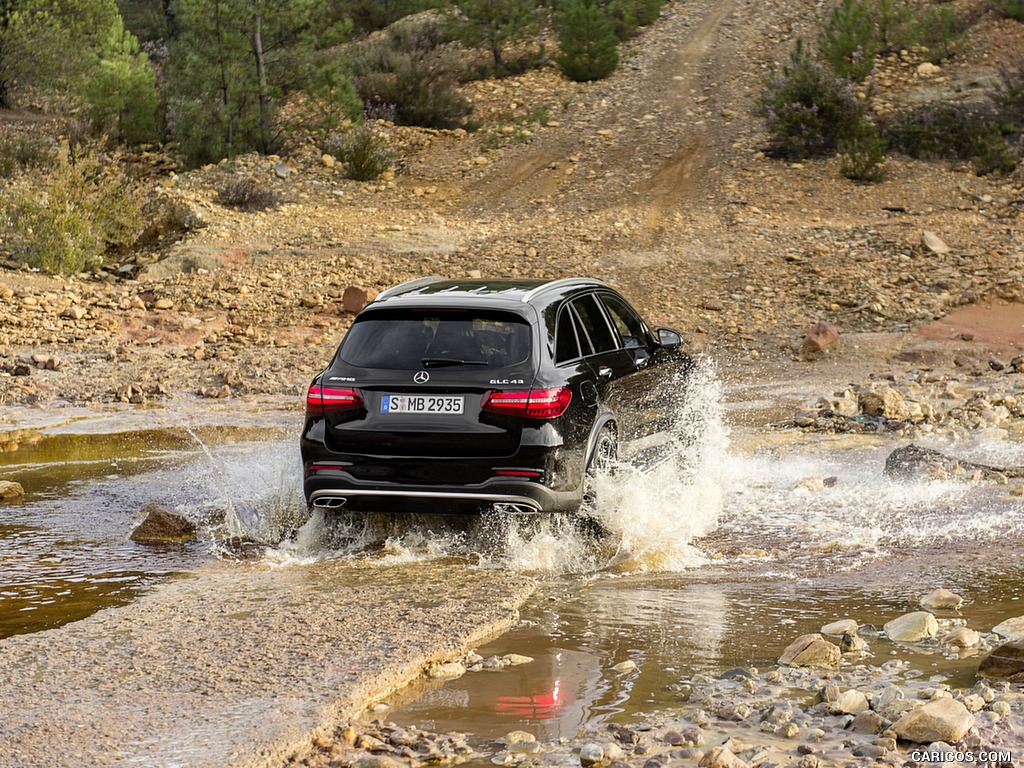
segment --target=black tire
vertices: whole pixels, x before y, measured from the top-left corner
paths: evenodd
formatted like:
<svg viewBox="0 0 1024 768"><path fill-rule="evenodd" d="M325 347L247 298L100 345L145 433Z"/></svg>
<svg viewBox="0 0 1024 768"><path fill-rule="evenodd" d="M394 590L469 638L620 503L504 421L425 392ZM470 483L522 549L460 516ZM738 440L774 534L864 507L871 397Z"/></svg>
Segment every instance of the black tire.
<svg viewBox="0 0 1024 768"><path fill-rule="evenodd" d="M598 501L597 495L593 485L593 479L600 475L613 472L617 457L617 437L613 426L609 424L602 427L597 437L594 448L589 458L584 478L583 496L580 511L580 516L590 518L592 513L596 510Z"/></svg>

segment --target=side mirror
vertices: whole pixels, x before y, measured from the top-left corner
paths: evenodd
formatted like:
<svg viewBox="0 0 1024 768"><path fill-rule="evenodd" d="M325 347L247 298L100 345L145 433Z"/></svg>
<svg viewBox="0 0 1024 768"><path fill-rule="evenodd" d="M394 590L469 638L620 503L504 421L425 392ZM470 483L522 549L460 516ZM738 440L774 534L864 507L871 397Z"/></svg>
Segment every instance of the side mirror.
<svg viewBox="0 0 1024 768"><path fill-rule="evenodd" d="M657 329L658 343L661 348L672 350L679 349L682 345L682 340L681 336L678 332L671 329L663 328Z"/></svg>

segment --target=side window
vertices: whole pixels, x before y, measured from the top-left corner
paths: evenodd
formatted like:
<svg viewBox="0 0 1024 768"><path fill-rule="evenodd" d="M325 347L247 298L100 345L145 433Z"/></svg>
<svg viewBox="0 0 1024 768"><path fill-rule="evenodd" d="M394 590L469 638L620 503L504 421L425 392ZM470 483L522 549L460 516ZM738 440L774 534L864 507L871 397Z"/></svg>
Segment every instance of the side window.
<svg viewBox="0 0 1024 768"><path fill-rule="evenodd" d="M578 314L586 334L589 338L595 352L600 353L614 350L618 348L619 344L607 322L595 296L589 295L574 300L572 304Z"/></svg>
<svg viewBox="0 0 1024 768"><path fill-rule="evenodd" d="M610 294L601 294L601 299L609 313L623 346L627 348L647 347L647 335L643 322L635 312L622 300L618 297Z"/></svg>
<svg viewBox="0 0 1024 768"><path fill-rule="evenodd" d="M573 315L568 305L562 307L558 314L555 338L555 363L557 364L580 358L580 350Z"/></svg>

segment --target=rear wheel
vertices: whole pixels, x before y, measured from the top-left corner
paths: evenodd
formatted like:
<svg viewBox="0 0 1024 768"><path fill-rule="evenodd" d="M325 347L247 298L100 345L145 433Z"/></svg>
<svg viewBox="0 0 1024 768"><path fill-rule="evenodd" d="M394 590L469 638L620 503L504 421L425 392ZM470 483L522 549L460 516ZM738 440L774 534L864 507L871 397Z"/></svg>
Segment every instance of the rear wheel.
<svg viewBox="0 0 1024 768"><path fill-rule="evenodd" d="M592 519L597 509L598 497L594 481L597 477L609 474L613 472L617 457L617 438L614 429L611 425L604 425L599 434L585 472L583 498L580 510L581 516Z"/></svg>

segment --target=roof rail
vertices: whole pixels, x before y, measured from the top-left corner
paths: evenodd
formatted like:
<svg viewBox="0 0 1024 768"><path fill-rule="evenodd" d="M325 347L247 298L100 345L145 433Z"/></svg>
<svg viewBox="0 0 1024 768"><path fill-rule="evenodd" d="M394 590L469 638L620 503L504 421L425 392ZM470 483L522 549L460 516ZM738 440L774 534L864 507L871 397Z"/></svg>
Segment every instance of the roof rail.
<svg viewBox="0 0 1024 768"><path fill-rule="evenodd" d="M377 301L418 287L425 286L438 281L447 279L441 276L434 275L415 279L407 281L387 289L378 294L374 301Z"/></svg>
<svg viewBox="0 0 1024 768"><path fill-rule="evenodd" d="M599 279L593 278L563 278L550 281L534 288L525 294L520 301L527 303L537 296L544 292L572 284L584 284L606 286L605 282Z"/></svg>

